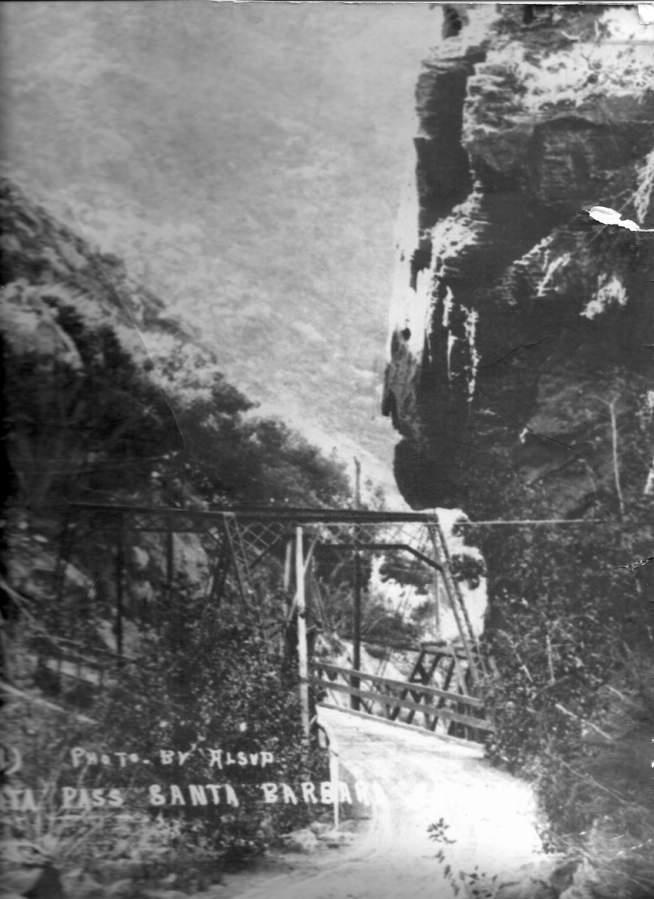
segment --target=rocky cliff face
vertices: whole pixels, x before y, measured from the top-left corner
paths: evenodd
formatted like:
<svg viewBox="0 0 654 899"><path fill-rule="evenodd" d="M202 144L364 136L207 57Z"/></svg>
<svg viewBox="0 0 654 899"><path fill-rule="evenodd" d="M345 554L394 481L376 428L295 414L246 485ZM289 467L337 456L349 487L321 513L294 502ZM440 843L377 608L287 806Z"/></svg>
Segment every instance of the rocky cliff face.
<svg viewBox="0 0 654 899"><path fill-rule="evenodd" d="M398 236L396 280L391 317L390 358L386 371L383 409L401 435L395 454L395 475L404 497L414 507L459 504L471 513L516 511L519 505L539 514L574 516L640 501L654 488L652 473L654 390L654 235L596 222L587 213L592 204L612 207L642 228L654 227L654 27L641 24L635 7L535 7L532 15L519 6L483 6L467 11L461 32L445 38L424 64L416 90L418 122L415 187Z"/></svg>
<svg viewBox="0 0 654 899"><path fill-rule="evenodd" d="M171 340L193 339L195 335L190 327L171 314L159 297L130 277L122 260L115 255L101 252L34 202L10 179L2 177L0 181L0 250L2 266L0 277L0 295L2 299L0 326L4 339L15 352L33 352L41 357L65 362L75 368L81 367L81 360L73 342L57 320L57 309L67 304L78 312L89 326L107 325L113 327L122 345L140 363L147 359L150 350Z"/></svg>

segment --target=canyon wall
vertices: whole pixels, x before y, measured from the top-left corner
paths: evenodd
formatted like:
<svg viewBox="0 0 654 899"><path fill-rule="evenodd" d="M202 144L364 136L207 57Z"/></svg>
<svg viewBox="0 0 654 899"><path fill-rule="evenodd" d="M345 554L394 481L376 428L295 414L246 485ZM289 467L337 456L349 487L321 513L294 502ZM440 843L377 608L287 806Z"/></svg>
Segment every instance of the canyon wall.
<svg viewBox="0 0 654 899"><path fill-rule="evenodd" d="M454 8L455 28L446 14L443 38L424 64L416 88L415 180L400 218L383 408L401 437L395 451L395 476L404 498L415 508L459 505L472 515L523 511L546 516L585 516L603 508L614 512L644 501L654 488L652 461L654 397L654 235L639 229L654 227L654 27L641 23L636 7L526 7L489 4ZM587 212L593 204L613 208L633 223L631 230L594 221Z"/></svg>

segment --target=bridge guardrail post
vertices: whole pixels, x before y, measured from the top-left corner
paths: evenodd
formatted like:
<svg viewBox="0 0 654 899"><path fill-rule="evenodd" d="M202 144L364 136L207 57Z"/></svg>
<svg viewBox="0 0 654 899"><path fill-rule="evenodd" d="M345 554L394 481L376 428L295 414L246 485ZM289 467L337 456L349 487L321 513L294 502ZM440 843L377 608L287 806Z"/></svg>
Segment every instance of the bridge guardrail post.
<svg viewBox="0 0 654 899"><path fill-rule="evenodd" d="M308 655L306 613L305 578L304 554L303 549L303 530L302 526L296 526L296 596L297 618L297 636L299 675L299 687L302 727L305 741L309 740L310 726L309 692L308 673Z"/></svg>

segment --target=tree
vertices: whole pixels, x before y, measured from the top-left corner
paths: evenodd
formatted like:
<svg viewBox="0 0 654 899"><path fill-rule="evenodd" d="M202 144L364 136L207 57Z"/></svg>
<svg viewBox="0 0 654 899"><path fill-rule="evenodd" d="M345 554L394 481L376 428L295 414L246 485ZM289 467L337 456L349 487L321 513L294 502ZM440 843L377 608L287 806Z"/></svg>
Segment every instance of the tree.
<svg viewBox="0 0 654 899"><path fill-rule="evenodd" d="M125 490L134 489L146 481L155 461L178 441L173 420L165 398L121 345L113 328L109 324L89 325L72 303L67 303L61 291L52 297L43 289L35 292L32 298L51 311L51 326L60 340L68 338L67 353L54 354L41 351L36 343L34 349L14 347L9 339L6 343L4 365L8 401L7 418L9 453L24 502L29 508L37 509L64 496L78 496L115 487L117 472Z"/></svg>

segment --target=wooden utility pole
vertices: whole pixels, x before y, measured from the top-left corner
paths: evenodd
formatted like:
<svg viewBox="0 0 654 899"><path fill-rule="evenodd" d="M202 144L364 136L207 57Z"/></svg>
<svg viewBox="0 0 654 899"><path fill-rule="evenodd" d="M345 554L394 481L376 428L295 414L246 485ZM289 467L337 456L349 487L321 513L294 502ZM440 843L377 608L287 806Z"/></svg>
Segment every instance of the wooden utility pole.
<svg viewBox="0 0 654 899"><path fill-rule="evenodd" d="M174 544L173 523L171 517L167 515L166 520L165 548L166 560L166 600L167 606L163 617L163 621L174 621L176 636L178 636L180 631L180 622L181 608L175 608L173 580L174 576ZM162 622L160 613L158 625L161 629Z"/></svg>
<svg viewBox="0 0 654 899"><path fill-rule="evenodd" d="M361 638L362 596L361 557L358 548L359 536L358 529L355 525L354 534L354 592L353 615L353 669L359 672L361 663ZM360 484L361 466L359 460L354 457L355 471L354 509L361 509L361 493ZM360 697L352 693L351 698L351 709L360 710ZM354 676L351 681L352 689L359 689L360 683L359 678Z"/></svg>
<svg viewBox="0 0 654 899"><path fill-rule="evenodd" d="M299 687L302 727L305 739L309 739L310 725L309 693L308 686L308 658L306 612L305 581L305 572L303 546L303 529L299 525L296 529L296 592L297 626L299 674Z"/></svg>

